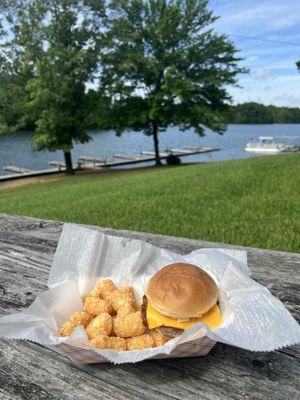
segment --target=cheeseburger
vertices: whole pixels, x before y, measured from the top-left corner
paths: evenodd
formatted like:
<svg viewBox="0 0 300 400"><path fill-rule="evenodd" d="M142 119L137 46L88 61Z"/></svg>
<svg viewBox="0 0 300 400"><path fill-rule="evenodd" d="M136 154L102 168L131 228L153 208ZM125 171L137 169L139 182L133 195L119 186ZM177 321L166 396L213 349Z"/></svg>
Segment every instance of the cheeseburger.
<svg viewBox="0 0 300 400"><path fill-rule="evenodd" d="M222 318L217 304L218 296L218 288L211 276L197 266L184 263L174 263L166 266L153 275L149 281L146 287L142 310L145 322L150 329L157 328L168 337L176 337L193 324L197 322L202 322L207 324L212 330L222 323Z"/></svg>

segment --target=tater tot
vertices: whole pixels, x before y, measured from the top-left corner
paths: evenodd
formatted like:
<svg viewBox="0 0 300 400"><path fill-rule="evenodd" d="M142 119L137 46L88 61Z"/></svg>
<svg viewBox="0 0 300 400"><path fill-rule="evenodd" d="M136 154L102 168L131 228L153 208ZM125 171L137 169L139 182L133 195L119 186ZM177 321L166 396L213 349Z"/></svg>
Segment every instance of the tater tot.
<svg viewBox="0 0 300 400"><path fill-rule="evenodd" d="M140 350L149 348L154 347L155 344L153 339L151 335L149 334L144 334L142 335L126 339L127 349L128 351L135 350Z"/></svg>
<svg viewBox="0 0 300 400"><path fill-rule="evenodd" d="M75 312L70 316L69 320L64 323L61 327L58 333L62 336L67 336L71 335L76 326L83 325L85 328L92 319L90 315L85 312Z"/></svg>
<svg viewBox="0 0 300 400"><path fill-rule="evenodd" d="M125 339L118 337L111 337L105 336L101 335L103 336L98 336L90 340L90 344L94 347L100 349L112 349L120 351L126 351L126 343Z"/></svg>
<svg viewBox="0 0 300 400"><path fill-rule="evenodd" d="M165 344L169 339L165 336L159 331L155 329L153 329L149 331L149 333L151 336L154 342L155 347L156 346L160 346Z"/></svg>
<svg viewBox="0 0 300 400"><path fill-rule="evenodd" d="M123 305L119 307L117 314L118 317L123 317L136 312L137 311L135 307L133 302L129 301L123 304Z"/></svg>
<svg viewBox="0 0 300 400"><path fill-rule="evenodd" d="M108 300L112 306L115 310L116 311L125 304L129 302L130 302L134 305L133 306L135 305L135 301L129 293L128 295L128 292L120 290L116 290L108 295Z"/></svg>
<svg viewBox="0 0 300 400"><path fill-rule="evenodd" d="M75 328L77 326L72 323L73 322L67 321L60 327L59 332L60 336L70 336Z"/></svg>
<svg viewBox="0 0 300 400"><path fill-rule="evenodd" d="M100 298L102 297L100 296L98 291L94 289L94 290L88 293L82 297L83 302L85 299L85 298L89 297L93 297Z"/></svg>
<svg viewBox="0 0 300 400"><path fill-rule="evenodd" d="M111 334L112 330L112 317L107 313L103 313L95 318L90 322L86 328L86 332L88 336L89 340L97 336L101 335L105 335L109 336Z"/></svg>
<svg viewBox="0 0 300 400"><path fill-rule="evenodd" d="M98 298L96 297L86 297L84 300L84 311L91 315L95 317L96 316L106 312L110 314L112 314L114 311L112 307L107 300Z"/></svg>
<svg viewBox="0 0 300 400"><path fill-rule="evenodd" d="M92 316L85 312L75 312L70 316L69 321L75 325L75 326L82 325L85 327L87 326L92 319Z"/></svg>
<svg viewBox="0 0 300 400"><path fill-rule="evenodd" d="M131 297L134 301L135 299L135 295L134 288L131 286L124 286L119 289L119 290L124 293L128 295L128 297Z"/></svg>
<svg viewBox="0 0 300 400"><path fill-rule="evenodd" d="M103 299L107 299L110 293L111 293L118 289L117 288L113 282L113 281L109 279L104 279L106 280L103 280L98 283L97 284L94 290L96 290Z"/></svg>
<svg viewBox="0 0 300 400"><path fill-rule="evenodd" d="M136 310L140 310L140 305L137 303L135 295L134 288L131 286L125 286L120 288L120 291L126 294L130 298L131 298L134 304L134 306Z"/></svg>
<svg viewBox="0 0 300 400"><path fill-rule="evenodd" d="M120 337L124 337L126 338L140 335L144 333L145 332L145 328L143 322L142 316L140 311L138 311L134 313L124 317L121 317L117 316L117 317L113 319L113 330L116 335Z"/></svg>

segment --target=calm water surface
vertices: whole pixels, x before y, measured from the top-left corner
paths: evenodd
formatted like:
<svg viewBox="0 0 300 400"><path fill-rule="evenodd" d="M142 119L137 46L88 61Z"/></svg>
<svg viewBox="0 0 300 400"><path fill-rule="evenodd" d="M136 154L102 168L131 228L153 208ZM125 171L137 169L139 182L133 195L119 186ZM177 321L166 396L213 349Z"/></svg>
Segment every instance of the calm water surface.
<svg viewBox="0 0 300 400"><path fill-rule="evenodd" d="M221 149L219 152L190 156L182 158L182 162L205 162L250 157L254 157L255 155L247 153L243 150L246 143L252 138L257 138L264 135L279 136L286 136L297 137L289 140L290 142L300 144L300 124L277 124L273 125L229 125L226 133L222 136L207 130L205 137L200 137L191 131L182 132L175 128L171 128L159 135L160 149L162 151L169 147L198 146L204 146L217 147ZM153 139L138 132L126 132L121 137L117 137L113 131L88 131L92 139L89 143L82 145L79 144L74 146L73 155L73 161L76 162L79 155L112 158L113 154L119 152L127 153L131 155L139 155L141 150L153 150ZM0 175L4 175L12 172L5 172L3 168L7 165L12 165L37 170L49 168L48 162L51 160L63 161L63 155L61 151L51 153L47 151L39 152L32 152L33 145L32 140L33 133L27 132L8 135L0 135Z"/></svg>

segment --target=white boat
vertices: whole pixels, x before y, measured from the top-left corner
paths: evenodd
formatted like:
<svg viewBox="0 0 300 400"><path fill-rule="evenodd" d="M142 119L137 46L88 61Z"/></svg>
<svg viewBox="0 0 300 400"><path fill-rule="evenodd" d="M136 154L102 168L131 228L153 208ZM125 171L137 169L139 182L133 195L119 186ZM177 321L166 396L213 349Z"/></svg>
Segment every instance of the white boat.
<svg viewBox="0 0 300 400"><path fill-rule="evenodd" d="M271 154L275 154L285 152L297 152L300 150L300 146L287 144L288 143L279 142L272 136L261 136L255 142L254 140L246 144L244 150L248 152L259 153Z"/></svg>

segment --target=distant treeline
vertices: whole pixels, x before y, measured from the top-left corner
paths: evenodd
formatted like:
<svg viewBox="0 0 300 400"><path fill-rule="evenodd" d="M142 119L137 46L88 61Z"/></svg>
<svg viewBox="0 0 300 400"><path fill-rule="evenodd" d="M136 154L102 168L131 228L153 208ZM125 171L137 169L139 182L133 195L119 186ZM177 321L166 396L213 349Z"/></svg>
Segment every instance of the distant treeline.
<svg viewBox="0 0 300 400"><path fill-rule="evenodd" d="M284 123L300 123L300 108L278 107L272 105L266 106L265 105L253 102L248 102L250 103L245 103L231 106L227 114L226 121L227 123L246 124L261 124Z"/></svg>
<svg viewBox="0 0 300 400"><path fill-rule="evenodd" d="M254 102L249 102L230 106L228 110L223 113L225 124L271 124L280 123L291 124L295 123L300 124L300 108L283 107L279 107L272 105L266 106L262 104ZM108 129L112 129L112 126L103 126L99 117L98 106L99 98L98 100L97 92L90 90L87 95L91 110L86 121L86 127L104 130Z"/></svg>

